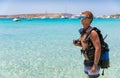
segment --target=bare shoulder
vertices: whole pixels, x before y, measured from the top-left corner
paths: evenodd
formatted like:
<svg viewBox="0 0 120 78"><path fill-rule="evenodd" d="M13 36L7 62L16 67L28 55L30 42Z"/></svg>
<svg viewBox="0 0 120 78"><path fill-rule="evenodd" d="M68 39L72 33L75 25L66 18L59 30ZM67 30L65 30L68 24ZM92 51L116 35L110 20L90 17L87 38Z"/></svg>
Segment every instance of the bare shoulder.
<svg viewBox="0 0 120 78"><path fill-rule="evenodd" d="M98 36L98 33L94 30L92 30L90 35L93 36Z"/></svg>
<svg viewBox="0 0 120 78"><path fill-rule="evenodd" d="M92 30L90 36L91 39L94 40L98 39L99 37L98 38L98 33L94 30Z"/></svg>

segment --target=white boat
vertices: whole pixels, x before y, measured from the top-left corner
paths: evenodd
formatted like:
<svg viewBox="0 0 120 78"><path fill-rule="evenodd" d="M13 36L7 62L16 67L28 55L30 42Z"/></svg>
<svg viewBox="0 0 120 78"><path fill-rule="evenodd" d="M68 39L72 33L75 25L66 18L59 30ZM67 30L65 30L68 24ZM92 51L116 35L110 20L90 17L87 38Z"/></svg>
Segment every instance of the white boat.
<svg viewBox="0 0 120 78"><path fill-rule="evenodd" d="M42 19L46 19L48 17L44 16L42 17L40 18Z"/></svg>
<svg viewBox="0 0 120 78"><path fill-rule="evenodd" d="M62 15L61 18L65 18L66 17Z"/></svg>
<svg viewBox="0 0 120 78"><path fill-rule="evenodd" d="M13 21L20 21L20 19L18 18L14 18Z"/></svg>

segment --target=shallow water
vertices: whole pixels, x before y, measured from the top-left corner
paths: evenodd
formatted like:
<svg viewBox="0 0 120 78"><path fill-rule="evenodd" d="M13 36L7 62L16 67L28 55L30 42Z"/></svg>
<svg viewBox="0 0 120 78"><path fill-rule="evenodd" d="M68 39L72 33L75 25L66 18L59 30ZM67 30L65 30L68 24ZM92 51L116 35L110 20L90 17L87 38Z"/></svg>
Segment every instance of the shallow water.
<svg viewBox="0 0 120 78"><path fill-rule="evenodd" d="M21 19L21 21L15 22L12 21L12 19L0 19L0 62L1 60L0 67L0 77L3 78L85 78L86 76L83 71L83 57L80 52L80 48L76 47L72 44L72 40L75 39L79 38L79 34L78 29L82 27L79 20L75 19L34 19L30 20L26 19ZM109 35L108 36L105 41L107 41L109 45L110 49L110 63L111 67L109 69L105 70L105 76L99 78L119 78L120 76L118 73L120 71L119 58L118 58L120 55L119 51L120 47L119 48L120 42L120 35L119 37L120 30L119 32L120 26L120 19L94 19L94 21L91 26L95 26L102 30L104 37L107 33ZM103 71L101 70L100 74Z"/></svg>

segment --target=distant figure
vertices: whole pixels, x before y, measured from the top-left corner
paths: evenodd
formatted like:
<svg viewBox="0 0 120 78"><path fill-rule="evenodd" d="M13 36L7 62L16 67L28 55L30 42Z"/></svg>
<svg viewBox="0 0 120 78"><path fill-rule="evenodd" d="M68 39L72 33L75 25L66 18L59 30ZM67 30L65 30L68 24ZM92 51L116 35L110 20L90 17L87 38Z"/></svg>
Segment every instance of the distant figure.
<svg viewBox="0 0 120 78"><path fill-rule="evenodd" d="M78 40L74 40L73 43L75 46L80 46L82 48L81 51L81 52L84 56L84 71L88 76L90 78L97 78L99 77L99 73L100 69L99 63L101 52L101 45L100 40L98 34L95 30L91 30L92 26L91 28L91 23L93 20L93 14L89 11L85 11L84 13L83 11L80 17L81 19L81 23L83 26L84 27L79 30L81 35L79 39ZM94 46L94 53L90 48L89 50L90 46ZM90 32L91 31L90 35L86 35ZM87 38L89 39L86 39Z"/></svg>

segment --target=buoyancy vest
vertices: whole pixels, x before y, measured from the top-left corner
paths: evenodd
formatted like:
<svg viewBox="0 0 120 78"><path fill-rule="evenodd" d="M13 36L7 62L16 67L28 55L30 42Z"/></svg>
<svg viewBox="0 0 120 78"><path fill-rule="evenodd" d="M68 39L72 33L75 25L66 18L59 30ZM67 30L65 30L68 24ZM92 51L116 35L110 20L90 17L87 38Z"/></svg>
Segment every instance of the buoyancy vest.
<svg viewBox="0 0 120 78"><path fill-rule="evenodd" d="M92 30L95 30L98 34L100 40L101 46L101 56L98 64L101 68L105 69L103 68L108 68L110 66L109 63L109 51L108 44L103 40L107 37L103 38L103 37L100 30L98 28L94 27L90 27L88 31L86 32L85 32L83 28L79 30L80 34L85 34L86 33L87 35L84 41L87 43L88 43L88 45L85 51L88 57L92 64L94 61L94 59L95 49L90 39L90 34Z"/></svg>

